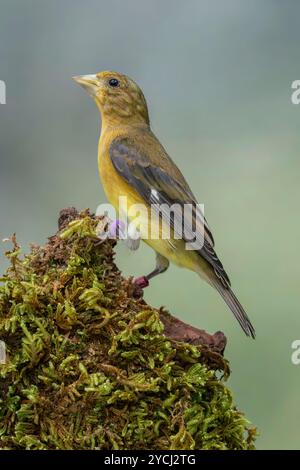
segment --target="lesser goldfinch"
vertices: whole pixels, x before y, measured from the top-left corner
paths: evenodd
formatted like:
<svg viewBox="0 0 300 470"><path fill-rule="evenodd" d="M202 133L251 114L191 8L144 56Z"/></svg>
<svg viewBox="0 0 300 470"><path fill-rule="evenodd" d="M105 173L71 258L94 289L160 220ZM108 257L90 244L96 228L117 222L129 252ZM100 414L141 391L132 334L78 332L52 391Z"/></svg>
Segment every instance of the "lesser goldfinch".
<svg viewBox="0 0 300 470"><path fill-rule="evenodd" d="M194 271L219 292L235 316L247 336L255 337L255 331L245 311L232 291L230 285L230 281L214 249L214 240L206 219L197 216L198 209L185 214L183 205L197 206L197 201L181 172L171 159L159 141L151 131L147 103L139 86L130 78L120 73L105 71L96 74L77 76L73 79L86 89L93 98L101 113L102 123L98 154L99 170L105 192L110 203L118 210L119 196L127 196L128 207L134 204L143 204L148 207L159 204L175 207L174 216L167 220L162 210L161 221L171 224L172 231L169 239L146 237L143 229L149 221L145 220L141 222L142 238L156 251L156 268L149 274L138 279L138 283L142 288L149 284L149 279L167 270L170 261L177 265ZM184 212L185 222L190 222L190 226L196 226L196 230L203 233L203 242L200 249L186 250L186 242L189 237L184 235L179 240L176 236L176 221Z"/></svg>

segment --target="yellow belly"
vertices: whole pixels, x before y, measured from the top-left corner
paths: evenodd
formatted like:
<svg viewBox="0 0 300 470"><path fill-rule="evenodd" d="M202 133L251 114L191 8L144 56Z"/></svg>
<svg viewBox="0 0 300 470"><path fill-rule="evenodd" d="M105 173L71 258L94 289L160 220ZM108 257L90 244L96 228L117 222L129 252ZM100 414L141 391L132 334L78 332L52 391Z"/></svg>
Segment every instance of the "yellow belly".
<svg viewBox="0 0 300 470"><path fill-rule="evenodd" d="M139 227L143 241L157 252L164 256L176 265L185 267L188 269L198 272L199 266L199 256L194 252L185 249L185 243L181 240L169 239L162 239L162 230L166 230L159 224L155 226L155 220L151 219L151 212L149 208L146 214L139 217ZM116 171L109 156L105 154L99 154L99 171L105 193L107 198L119 215L119 205L120 197L126 196L127 200L127 206L129 212L132 205L141 204L145 207L145 202L141 197ZM151 223L154 224L152 230L159 234L158 240L150 237ZM133 220L128 213L127 213L129 220Z"/></svg>

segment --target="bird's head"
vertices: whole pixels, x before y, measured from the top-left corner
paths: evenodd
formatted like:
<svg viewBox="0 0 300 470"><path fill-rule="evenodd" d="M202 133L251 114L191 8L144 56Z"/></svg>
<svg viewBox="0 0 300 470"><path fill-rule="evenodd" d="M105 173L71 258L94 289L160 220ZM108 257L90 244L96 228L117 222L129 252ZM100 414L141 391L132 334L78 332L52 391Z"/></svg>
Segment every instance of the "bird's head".
<svg viewBox="0 0 300 470"><path fill-rule="evenodd" d="M72 78L84 88L95 101L101 113L103 121L107 124L115 125L119 124L140 125L149 125L149 118L147 104L144 96L138 85L131 79L125 75L116 72L104 71L95 74L76 76Z"/></svg>

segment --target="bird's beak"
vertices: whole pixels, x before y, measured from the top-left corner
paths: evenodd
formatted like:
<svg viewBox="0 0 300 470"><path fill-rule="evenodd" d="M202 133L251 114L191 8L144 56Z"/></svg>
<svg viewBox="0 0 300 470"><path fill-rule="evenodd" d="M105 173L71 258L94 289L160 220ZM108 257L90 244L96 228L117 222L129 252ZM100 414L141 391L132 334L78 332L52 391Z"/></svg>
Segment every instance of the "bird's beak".
<svg viewBox="0 0 300 470"><path fill-rule="evenodd" d="M99 82L97 78L96 74L92 74L88 75L84 75L76 76L72 77L74 81L78 83L80 85L87 91L90 96L95 97L96 95L97 90L99 86Z"/></svg>

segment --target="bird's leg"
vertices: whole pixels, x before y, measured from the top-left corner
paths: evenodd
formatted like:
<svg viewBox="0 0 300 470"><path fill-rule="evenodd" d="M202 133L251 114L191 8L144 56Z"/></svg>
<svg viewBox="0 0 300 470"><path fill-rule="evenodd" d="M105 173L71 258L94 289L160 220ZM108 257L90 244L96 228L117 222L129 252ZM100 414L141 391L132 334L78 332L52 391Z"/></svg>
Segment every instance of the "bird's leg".
<svg viewBox="0 0 300 470"><path fill-rule="evenodd" d="M122 220L118 219L112 220L107 217L104 221L102 219L99 223L96 229L97 236L102 242L108 238L119 239L125 242L127 247L132 250L137 250L140 244L140 234L138 230L133 226L127 224Z"/></svg>
<svg viewBox="0 0 300 470"><path fill-rule="evenodd" d="M138 288L143 289L149 285L149 280L160 274L164 272L168 269L169 265L169 263L168 259L158 253L156 253L156 268L151 272L148 275L139 277L135 279L134 283Z"/></svg>

